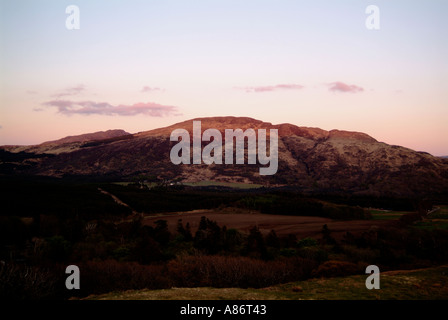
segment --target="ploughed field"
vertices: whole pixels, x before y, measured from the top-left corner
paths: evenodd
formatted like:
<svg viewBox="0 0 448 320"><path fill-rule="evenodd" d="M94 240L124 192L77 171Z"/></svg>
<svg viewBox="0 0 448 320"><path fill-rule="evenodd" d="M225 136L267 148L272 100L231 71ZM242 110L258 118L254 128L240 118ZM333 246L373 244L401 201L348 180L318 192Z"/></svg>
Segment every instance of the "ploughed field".
<svg viewBox="0 0 448 320"><path fill-rule="evenodd" d="M347 232L354 234L361 233L368 230L373 227L384 227L392 224L395 220L354 220L344 221L321 217L305 216L274 215L248 211L241 211L234 213L226 211L212 210L195 210L193 211L144 216L143 224L153 226L155 221L160 220L166 220L170 231L175 232L178 224L178 220L181 219L184 226L189 223L193 233L197 231L201 217L204 216L213 221L216 221L219 226L224 226L248 233L253 226L257 226L261 233L266 234L274 230L278 236L285 236L293 233L298 239L307 237L320 238L322 233L322 228L326 224L331 233L334 238L339 239Z"/></svg>

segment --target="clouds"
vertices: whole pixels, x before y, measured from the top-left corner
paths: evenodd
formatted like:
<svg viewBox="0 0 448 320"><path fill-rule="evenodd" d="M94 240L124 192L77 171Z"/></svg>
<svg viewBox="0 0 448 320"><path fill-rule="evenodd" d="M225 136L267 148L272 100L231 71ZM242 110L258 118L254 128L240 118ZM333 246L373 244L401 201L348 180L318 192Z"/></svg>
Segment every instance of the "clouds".
<svg viewBox="0 0 448 320"><path fill-rule="evenodd" d="M59 114L68 115L92 115L115 116L130 116L143 115L153 117L164 117L181 115L178 108L174 106L160 104L153 102L141 102L130 104L120 104L118 105L107 102L101 102L93 101L87 98L81 99L87 89L84 85L80 84L62 90L51 96L51 100L42 103L43 106L56 108ZM243 90L247 93L282 92L289 91L300 91L304 90L305 86L297 83L290 83L288 84L279 84L259 86L234 87L234 89ZM313 86L316 88L327 88L329 92L350 93L359 93L365 90L359 85L349 84L339 81ZM164 91L164 89L158 87L142 86L140 92L145 93L157 91ZM43 111L43 108L33 108L35 112ZM76 99L69 98L73 96L80 96Z"/></svg>
<svg viewBox="0 0 448 320"><path fill-rule="evenodd" d="M59 98L67 96L72 96L77 95L85 91L86 89L84 85L80 84L79 85L72 87L67 88L51 96L54 97Z"/></svg>
<svg viewBox="0 0 448 320"><path fill-rule="evenodd" d="M354 85L348 85L342 82L333 82L328 84L329 88L329 90L335 92L352 93L356 93L364 91L365 90L361 87Z"/></svg>
<svg viewBox="0 0 448 320"><path fill-rule="evenodd" d="M299 90L303 88L304 88L304 86L296 84L279 84L277 85L265 86L245 87L235 87L235 89L245 90L247 92L254 92L258 93L263 92L269 92L279 90Z"/></svg>
<svg viewBox="0 0 448 320"><path fill-rule="evenodd" d="M153 117L158 117L175 116L180 115L177 107L158 104L151 102L143 103L141 102L130 105L115 105L105 102L83 101L59 100L52 100L44 103L45 106L56 107L59 113L66 115L72 115L76 114L85 115L94 115L92 114L111 116L126 116L145 115Z"/></svg>
<svg viewBox="0 0 448 320"><path fill-rule="evenodd" d="M79 99L75 100L68 97L73 96L84 96L86 89L85 85L80 84L75 86L69 87L50 96L54 99L41 103L42 106L57 108L57 113L69 116L72 115L92 115L115 116L129 116L144 115L152 117L159 117L176 116L181 115L176 106L164 105L153 102L140 102L132 104L123 104L115 105L108 102L98 102L86 99L84 100ZM164 90L156 87L143 86L140 92L147 92ZM44 110L40 108L34 108L32 111L39 112Z"/></svg>
<svg viewBox="0 0 448 320"><path fill-rule="evenodd" d="M159 91L163 91L163 89L156 87L154 87L144 86L141 90L140 92L148 92Z"/></svg>
<svg viewBox="0 0 448 320"><path fill-rule="evenodd" d="M301 90L305 88L305 86L298 84L279 84L275 85L259 86L237 87L234 87L234 89L244 90L248 93L257 93L270 92L284 90ZM356 93L363 92L365 88L355 85L349 85L343 82L338 81L325 84L329 91L335 92L346 93Z"/></svg>

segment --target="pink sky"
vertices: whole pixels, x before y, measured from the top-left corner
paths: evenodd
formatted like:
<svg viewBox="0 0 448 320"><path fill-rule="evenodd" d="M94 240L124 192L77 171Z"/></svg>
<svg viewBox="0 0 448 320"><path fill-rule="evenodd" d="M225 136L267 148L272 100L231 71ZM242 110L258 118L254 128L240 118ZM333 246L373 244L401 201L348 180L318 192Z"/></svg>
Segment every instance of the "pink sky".
<svg viewBox="0 0 448 320"><path fill-rule="evenodd" d="M367 3L344 1L320 1L312 2L271 1L243 2L231 0L223 2L198 1L194 3L177 1L155 5L150 2L113 3L77 1L81 14L81 29L68 31L65 26L65 5L33 0L23 7L14 1L1 3L0 12L1 47L0 54L0 144L36 144L66 136L111 129L123 129L132 133L153 129L196 117L217 116L246 116L274 123L291 123L295 125L364 132L381 141L439 155L448 155L448 94L447 39L448 21L442 13L448 11L448 2L432 1L405 2L375 1L381 12L381 30L367 30L364 23Z"/></svg>

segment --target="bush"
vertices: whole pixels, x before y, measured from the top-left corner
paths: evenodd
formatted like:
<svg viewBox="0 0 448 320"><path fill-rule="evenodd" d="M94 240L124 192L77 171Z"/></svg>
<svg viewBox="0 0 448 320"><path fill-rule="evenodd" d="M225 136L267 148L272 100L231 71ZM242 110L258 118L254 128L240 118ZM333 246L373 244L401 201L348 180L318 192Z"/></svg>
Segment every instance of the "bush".
<svg viewBox="0 0 448 320"><path fill-rule="evenodd" d="M61 236L55 236L45 239L44 251L43 256L53 261L63 261L67 259L71 252L72 246L70 242L66 240Z"/></svg>
<svg viewBox="0 0 448 320"><path fill-rule="evenodd" d="M313 272L313 276L318 277L334 277L345 276L354 274L358 272L358 268L356 264L349 262L343 261L331 260L323 263Z"/></svg>
<svg viewBox="0 0 448 320"><path fill-rule="evenodd" d="M347 256L346 260L349 260L353 262L369 262L378 261L380 258L380 250L372 248L359 248L355 246L351 245L343 245L342 248L343 253Z"/></svg>
<svg viewBox="0 0 448 320"><path fill-rule="evenodd" d="M172 284L164 275L163 271L164 267L160 265L141 265L135 262L118 262L115 260L106 260L104 261L91 261L79 264L81 281L80 285L81 289L74 293L81 296L85 296L91 294L99 294L114 291L135 290L147 288L152 289L170 288Z"/></svg>
<svg viewBox="0 0 448 320"><path fill-rule="evenodd" d="M310 260L297 257L280 259L273 261L266 261L245 257L207 256L184 256L171 261L168 264L167 276L172 280L176 286L191 287L203 286L222 287L239 287L244 288L251 287L258 288L286 282L300 280L309 277L313 268L317 266L317 262Z"/></svg>
<svg viewBox="0 0 448 320"><path fill-rule="evenodd" d="M281 249L279 253L281 256L288 257L292 257L297 255L297 250L296 250L292 248L285 248Z"/></svg>
<svg viewBox="0 0 448 320"><path fill-rule="evenodd" d="M0 300L39 300L63 298L62 287L62 276L58 276L59 274L64 275L64 273L56 273L49 269L12 264L7 264L3 265L0 265Z"/></svg>
<svg viewBox="0 0 448 320"><path fill-rule="evenodd" d="M302 239L297 242L297 246L300 248L307 247L313 247L318 245L318 241L312 238L307 237L307 238Z"/></svg>
<svg viewBox="0 0 448 320"><path fill-rule="evenodd" d="M298 255L303 258L305 259L309 259L314 260L319 264L327 260L328 258L328 252L324 250L317 246L312 246L314 247L307 247L299 248L298 251Z"/></svg>
<svg viewBox="0 0 448 320"><path fill-rule="evenodd" d="M405 214L400 217L399 221L405 224L405 225L409 225L414 223L415 222L422 220L422 216L418 213L407 213L409 214Z"/></svg>

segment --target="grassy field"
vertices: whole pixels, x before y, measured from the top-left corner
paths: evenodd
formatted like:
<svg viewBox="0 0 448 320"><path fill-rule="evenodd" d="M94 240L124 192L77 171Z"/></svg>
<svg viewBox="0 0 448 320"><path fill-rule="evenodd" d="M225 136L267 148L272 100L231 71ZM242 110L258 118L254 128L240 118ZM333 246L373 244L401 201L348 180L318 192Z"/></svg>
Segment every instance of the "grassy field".
<svg viewBox="0 0 448 320"><path fill-rule="evenodd" d="M367 290L365 286L367 275L359 275L326 279L322 278L284 284L261 289L217 288L174 288L162 290L142 290L119 292L114 292L106 294L86 297L90 300L302 300L367 300L429 300L448 299L448 265L424 269L392 271L380 273L380 289Z"/></svg>
<svg viewBox="0 0 448 320"><path fill-rule="evenodd" d="M440 205L442 206L436 206L440 208L427 216L426 216L424 220L416 223L415 226L417 228L430 230L441 229L448 230L448 206L444 205L446 206Z"/></svg>
<svg viewBox="0 0 448 320"><path fill-rule="evenodd" d="M373 220L398 220L401 216L411 212L397 211L385 210L371 209L370 212L372 216Z"/></svg>
<svg viewBox="0 0 448 320"><path fill-rule="evenodd" d="M438 210L435 211L427 216L421 221L415 223L414 226L415 228L431 230L438 229L443 229L448 230L448 206L444 205L440 205ZM385 210L374 209L370 209L373 220L398 220L402 215L407 214L412 212L397 211Z"/></svg>
<svg viewBox="0 0 448 320"><path fill-rule="evenodd" d="M439 210L435 211L427 216L428 219L443 219L448 220L448 206L446 205L441 205L437 207L439 207Z"/></svg>

